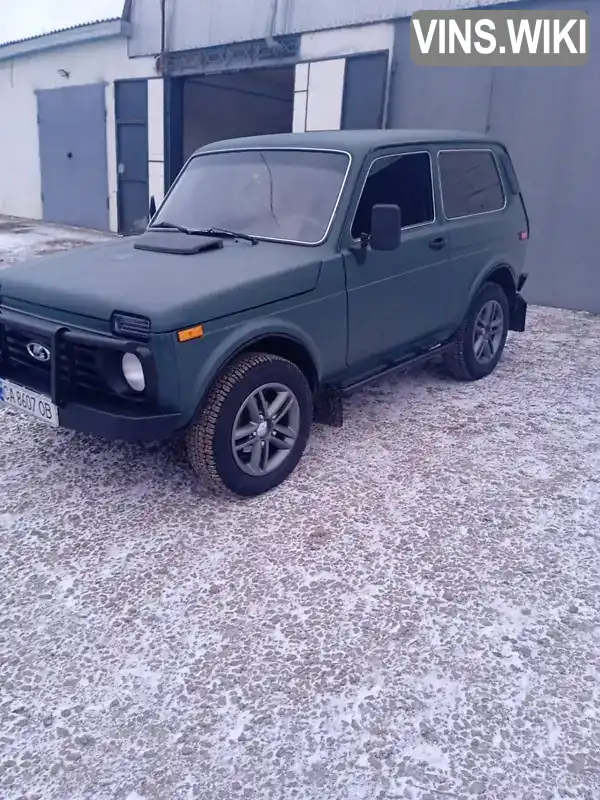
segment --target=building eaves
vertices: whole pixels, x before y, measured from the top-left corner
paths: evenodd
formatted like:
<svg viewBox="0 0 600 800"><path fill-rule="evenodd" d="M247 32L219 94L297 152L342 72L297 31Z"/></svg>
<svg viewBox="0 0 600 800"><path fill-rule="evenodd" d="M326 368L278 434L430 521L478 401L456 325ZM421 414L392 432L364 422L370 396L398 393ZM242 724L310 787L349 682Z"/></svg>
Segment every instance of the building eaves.
<svg viewBox="0 0 600 800"><path fill-rule="evenodd" d="M0 44L0 61L33 54L46 50L123 35L129 33L129 22L121 16L87 22L81 24L55 30L41 34Z"/></svg>
<svg viewBox="0 0 600 800"><path fill-rule="evenodd" d="M116 21L121 18L117 17L101 19L99 19L80 24L54 29L41 34L15 39L0 43L0 48L6 47L25 42L29 42L42 39L48 36L52 36L59 33L64 33L78 29L86 28L104 23Z"/></svg>

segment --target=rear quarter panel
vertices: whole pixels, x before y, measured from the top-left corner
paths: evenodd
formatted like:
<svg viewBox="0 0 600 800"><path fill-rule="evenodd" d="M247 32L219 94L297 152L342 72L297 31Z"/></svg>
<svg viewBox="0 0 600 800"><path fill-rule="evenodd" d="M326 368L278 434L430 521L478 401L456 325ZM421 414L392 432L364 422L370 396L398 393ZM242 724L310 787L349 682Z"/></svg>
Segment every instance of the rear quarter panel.
<svg viewBox="0 0 600 800"><path fill-rule="evenodd" d="M462 218L448 220L450 247L450 268L456 278L453 284L453 297L448 298L456 312L454 323L457 327L466 313L473 297L487 277L499 266L509 266L516 281L523 270L527 243L519 238L519 233L527 229L527 220L520 195L512 192L500 157L502 149L499 145L463 145L468 149L491 149L502 181L505 201L504 207L497 211L486 212Z"/></svg>

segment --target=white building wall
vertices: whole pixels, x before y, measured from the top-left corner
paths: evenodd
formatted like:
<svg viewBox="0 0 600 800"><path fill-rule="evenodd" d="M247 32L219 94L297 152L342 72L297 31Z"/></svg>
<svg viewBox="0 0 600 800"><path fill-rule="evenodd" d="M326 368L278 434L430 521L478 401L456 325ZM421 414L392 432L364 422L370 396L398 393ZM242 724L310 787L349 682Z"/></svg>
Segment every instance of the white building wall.
<svg viewBox="0 0 600 800"><path fill-rule="evenodd" d="M155 198L157 206L162 201L164 192L164 81L160 77L148 81L148 140L149 162L149 194Z"/></svg>
<svg viewBox="0 0 600 800"><path fill-rule="evenodd" d="M329 130L339 130L341 125L345 78L346 57L357 54L387 50L390 67L393 57L395 30L393 22L340 29L319 31L301 35L300 56L303 63L297 64L294 100L294 131Z"/></svg>
<svg viewBox="0 0 600 800"><path fill-rule="evenodd" d="M111 230L117 231L117 179L114 80L155 76L154 58L129 59L125 37L108 40L83 43L18 57L7 61L0 61L0 107L2 111L2 122L0 126L0 213L36 219L42 219L41 180L38 138L36 90L78 85L105 81L106 85L108 174ZM162 171L163 146L162 80L156 78L156 86L149 90L149 131L151 187L158 184ZM61 77L59 69L69 72L69 78ZM160 184L160 197L164 191Z"/></svg>

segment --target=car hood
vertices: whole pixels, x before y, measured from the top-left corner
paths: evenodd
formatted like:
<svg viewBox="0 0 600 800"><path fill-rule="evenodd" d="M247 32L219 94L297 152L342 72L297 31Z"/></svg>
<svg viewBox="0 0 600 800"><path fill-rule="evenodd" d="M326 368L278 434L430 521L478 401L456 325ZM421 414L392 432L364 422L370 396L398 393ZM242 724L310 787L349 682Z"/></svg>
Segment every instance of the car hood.
<svg viewBox="0 0 600 800"><path fill-rule="evenodd" d="M153 332L164 332L215 319L311 291L317 284L321 263L312 248L268 242L253 245L249 242L225 240L223 246L191 254L178 254L135 249L136 236L104 243L80 247L13 265L0 273L0 294L2 298L108 321L115 310L150 317ZM185 234L164 231L165 241L182 244Z"/></svg>

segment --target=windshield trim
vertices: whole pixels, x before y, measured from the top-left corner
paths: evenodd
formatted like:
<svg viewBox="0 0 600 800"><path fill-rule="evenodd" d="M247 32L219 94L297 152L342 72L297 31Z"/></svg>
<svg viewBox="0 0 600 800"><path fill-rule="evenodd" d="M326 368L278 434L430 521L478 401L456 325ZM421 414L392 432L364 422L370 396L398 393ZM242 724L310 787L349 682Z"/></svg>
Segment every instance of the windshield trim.
<svg viewBox="0 0 600 800"><path fill-rule="evenodd" d="M318 247L325 243L330 235L332 227L340 205L342 196L347 183L353 160L352 154L348 151L340 149L320 147L272 146L255 146L222 148L196 152L189 157L175 180L164 197L152 219L156 219L170 195L192 160L206 156L223 153L235 153L252 151L256 152L283 151L332 153L345 155L348 161L339 192L323 236L318 242L309 242L284 238L267 237L251 233L253 237L260 241L298 245L306 247ZM150 219L147 229L153 229Z"/></svg>

